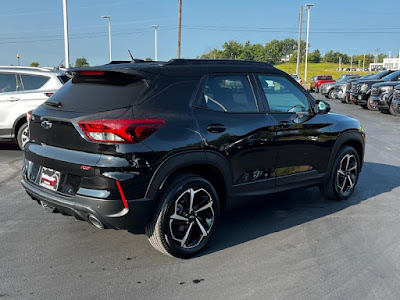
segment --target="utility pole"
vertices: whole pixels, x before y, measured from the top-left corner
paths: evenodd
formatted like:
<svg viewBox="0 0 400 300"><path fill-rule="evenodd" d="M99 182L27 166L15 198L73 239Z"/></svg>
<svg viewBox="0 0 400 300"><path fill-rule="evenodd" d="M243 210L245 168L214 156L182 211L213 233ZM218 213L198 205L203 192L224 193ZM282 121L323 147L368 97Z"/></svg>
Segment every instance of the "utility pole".
<svg viewBox="0 0 400 300"><path fill-rule="evenodd" d="M341 67L342 62L342 58L343 57L339 56L339 71L342 71L342 65Z"/></svg>
<svg viewBox="0 0 400 300"><path fill-rule="evenodd" d="M112 48L111 31L111 17L109 16L102 16L102 18L107 19L108 19L108 25L109 41L109 57L111 63L112 60Z"/></svg>
<svg viewBox="0 0 400 300"><path fill-rule="evenodd" d="M154 28L155 32L155 61L158 61L158 56L157 49L158 51L157 47L158 49L157 36L157 30L159 26L160 25L153 25L150 27Z"/></svg>
<svg viewBox="0 0 400 300"><path fill-rule="evenodd" d="M181 27L182 9L182 0L178 0L179 2L179 6L178 23L178 40L177 55L178 60L181 56Z"/></svg>
<svg viewBox="0 0 400 300"><path fill-rule="evenodd" d="M300 10L299 27L299 34L298 41L297 58L296 73L299 77L299 66L300 62L301 44L302 26L303 11L303 7L302 5Z"/></svg>
<svg viewBox="0 0 400 300"><path fill-rule="evenodd" d="M69 56L69 43L68 28L68 24L67 5L67 0L63 0L63 10L64 28L64 38L65 54L65 58L66 68L68 68L70 67Z"/></svg>
<svg viewBox="0 0 400 300"><path fill-rule="evenodd" d="M365 71L365 53L363 56L363 70L361 71Z"/></svg>
<svg viewBox="0 0 400 300"><path fill-rule="evenodd" d="M17 56L18 66L20 66L20 56L18 53Z"/></svg>
<svg viewBox="0 0 400 300"><path fill-rule="evenodd" d="M352 71L353 59L353 55L351 55L351 66L350 71Z"/></svg>
<svg viewBox="0 0 400 300"><path fill-rule="evenodd" d="M308 57L309 39L309 32L310 14L310 8L315 5L313 4L306 4L306 5L308 8L307 13L308 11L307 20L307 32L306 45L306 49L305 66L305 85L307 89L307 69Z"/></svg>

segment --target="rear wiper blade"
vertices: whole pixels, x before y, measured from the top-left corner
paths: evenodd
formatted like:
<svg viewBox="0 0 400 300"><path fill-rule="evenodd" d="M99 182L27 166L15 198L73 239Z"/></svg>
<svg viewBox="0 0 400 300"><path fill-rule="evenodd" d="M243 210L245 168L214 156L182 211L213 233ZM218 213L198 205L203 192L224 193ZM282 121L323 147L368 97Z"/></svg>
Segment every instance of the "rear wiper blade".
<svg viewBox="0 0 400 300"><path fill-rule="evenodd" d="M59 102L56 102L46 101L45 104L51 106L56 107L60 107L63 105Z"/></svg>

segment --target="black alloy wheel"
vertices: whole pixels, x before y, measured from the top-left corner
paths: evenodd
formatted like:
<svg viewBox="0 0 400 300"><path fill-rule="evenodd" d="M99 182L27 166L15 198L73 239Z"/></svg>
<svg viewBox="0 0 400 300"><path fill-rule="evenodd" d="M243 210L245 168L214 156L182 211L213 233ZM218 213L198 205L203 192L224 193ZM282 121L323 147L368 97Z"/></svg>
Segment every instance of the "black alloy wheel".
<svg viewBox="0 0 400 300"><path fill-rule="evenodd" d="M336 158L326 183L320 185L320 191L326 198L336 200L344 200L350 197L353 192L356 185L358 181L360 161L359 156L357 152L353 147L349 146L343 146L339 151Z"/></svg>
<svg viewBox="0 0 400 300"><path fill-rule="evenodd" d="M183 178L180 176L167 185L170 187L165 190L160 198L160 205L154 217L146 226L146 233L152 246L159 251L166 254L182 258L190 257L200 251L209 241L213 232L219 213L219 203L218 196L214 188L210 182L203 178L195 175L188 175Z"/></svg>

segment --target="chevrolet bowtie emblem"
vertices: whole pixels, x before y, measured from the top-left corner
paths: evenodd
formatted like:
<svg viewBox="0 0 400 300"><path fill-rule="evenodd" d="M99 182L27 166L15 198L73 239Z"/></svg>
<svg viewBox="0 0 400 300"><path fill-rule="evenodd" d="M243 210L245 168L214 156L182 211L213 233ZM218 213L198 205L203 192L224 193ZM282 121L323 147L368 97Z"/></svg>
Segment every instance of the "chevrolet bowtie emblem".
<svg viewBox="0 0 400 300"><path fill-rule="evenodd" d="M45 129L50 129L52 127L52 123L51 122L47 120L44 120L41 122L41 126Z"/></svg>

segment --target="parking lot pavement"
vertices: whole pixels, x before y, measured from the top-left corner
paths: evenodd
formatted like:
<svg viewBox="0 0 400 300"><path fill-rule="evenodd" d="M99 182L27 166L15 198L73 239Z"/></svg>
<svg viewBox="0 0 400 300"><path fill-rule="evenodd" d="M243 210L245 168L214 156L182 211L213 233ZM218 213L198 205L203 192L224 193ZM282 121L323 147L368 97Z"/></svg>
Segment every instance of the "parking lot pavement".
<svg viewBox="0 0 400 300"><path fill-rule="evenodd" d="M400 294L400 145L399 132L400 118L365 110L354 105L342 104L335 100L328 100L334 111L351 115L361 120L367 134L367 142L364 168L353 196L348 201L336 202L324 200L316 188L285 193L253 199L251 205L226 211L223 215L215 236L208 248L197 257L185 261L165 256L152 249L144 235L135 235L124 231L98 230L90 224L56 214L47 213L26 195L19 182L20 178L16 173L21 164L21 151L0 145L0 235L0 298L9 299L137 299L324 299L398 299Z"/></svg>

